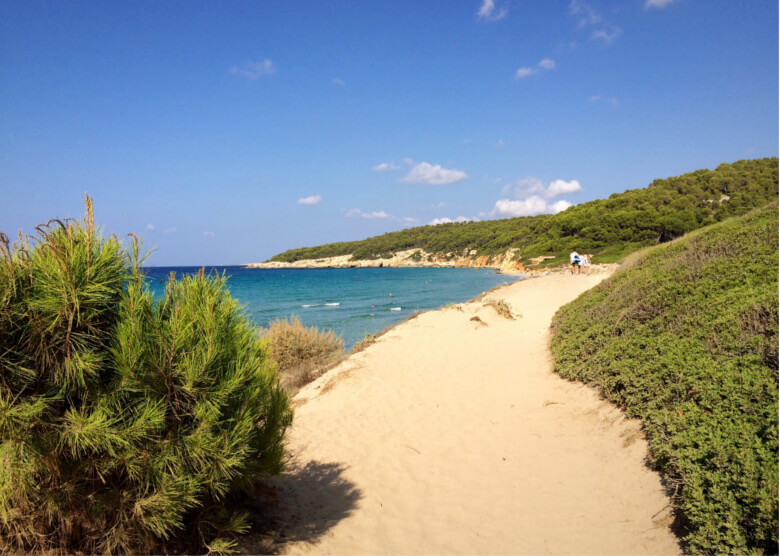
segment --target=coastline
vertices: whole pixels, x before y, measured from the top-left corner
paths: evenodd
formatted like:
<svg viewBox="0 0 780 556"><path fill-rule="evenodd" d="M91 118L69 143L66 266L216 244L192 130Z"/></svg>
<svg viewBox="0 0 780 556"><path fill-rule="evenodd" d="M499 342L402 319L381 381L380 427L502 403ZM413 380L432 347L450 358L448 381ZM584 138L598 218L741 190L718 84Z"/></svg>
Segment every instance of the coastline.
<svg viewBox="0 0 780 556"><path fill-rule="evenodd" d="M315 259L302 259L292 262L270 261L246 264L244 268L279 269L302 268L421 268L485 268L494 269L504 273L521 273L531 275L545 272L546 269L528 268L521 262L515 259L517 249L511 248L503 252L492 255L480 255L474 250L462 254L448 253L443 255L429 253L420 249L411 249L394 253L388 257L353 260L351 254ZM531 261L534 266L551 257L540 257Z"/></svg>
<svg viewBox="0 0 780 556"><path fill-rule="evenodd" d="M466 303L426 312L392 327L364 350L353 353L295 395L296 416L288 441L291 458L288 472L271 483L280 493L274 518L279 530L271 544L287 553L680 553L676 539L669 529L669 503L658 476L644 466L647 449L638 421L628 421L619 409L601 400L594 389L565 380L552 373L548 347L550 319L559 307L614 272L613 264L582 277L558 272L497 287ZM517 317L509 321L483 302L490 299L508 301ZM252 553L251 538L242 547Z"/></svg>

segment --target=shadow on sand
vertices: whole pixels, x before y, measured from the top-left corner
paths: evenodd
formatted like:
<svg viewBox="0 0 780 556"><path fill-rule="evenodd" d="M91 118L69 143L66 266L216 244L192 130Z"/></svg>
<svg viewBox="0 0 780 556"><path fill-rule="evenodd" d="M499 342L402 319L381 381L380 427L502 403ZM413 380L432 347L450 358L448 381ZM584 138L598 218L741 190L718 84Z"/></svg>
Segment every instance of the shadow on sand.
<svg viewBox="0 0 780 556"><path fill-rule="evenodd" d="M250 511L251 533L239 539L239 552L253 554L278 554L284 550L285 545L301 541L309 543L315 542L340 521L350 515L362 496L356 485L343 477L346 466L341 464L310 461L303 464L293 461L281 476L269 480L257 490L256 496L245 509Z"/></svg>

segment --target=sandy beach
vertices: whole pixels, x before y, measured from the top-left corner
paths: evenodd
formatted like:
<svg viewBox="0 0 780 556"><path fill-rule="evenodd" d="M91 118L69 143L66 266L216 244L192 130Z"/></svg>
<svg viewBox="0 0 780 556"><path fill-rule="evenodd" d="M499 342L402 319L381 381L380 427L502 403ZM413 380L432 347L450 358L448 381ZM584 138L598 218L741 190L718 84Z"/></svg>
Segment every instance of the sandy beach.
<svg viewBox="0 0 780 556"><path fill-rule="evenodd" d="M585 276L554 274L518 282L489 293L487 298L505 299L519 316L509 321L480 300L423 314L390 330L387 334L304 388L295 398L296 412L288 442L291 461L287 473L275 481L280 550L290 554L676 554L681 551L670 529L671 511L658 475L645 467L646 447L638 422L627 420L620 410L601 400L595 390L553 375L548 347L550 322L557 309L607 277L607 271Z"/></svg>

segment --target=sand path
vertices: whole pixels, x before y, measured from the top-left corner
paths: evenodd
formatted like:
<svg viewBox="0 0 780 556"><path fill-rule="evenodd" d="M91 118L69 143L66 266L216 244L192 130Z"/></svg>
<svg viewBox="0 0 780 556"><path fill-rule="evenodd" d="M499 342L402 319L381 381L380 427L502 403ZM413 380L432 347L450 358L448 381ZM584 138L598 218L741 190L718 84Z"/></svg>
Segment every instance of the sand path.
<svg viewBox="0 0 780 556"><path fill-rule="evenodd" d="M289 474L278 481L280 519L287 523L285 553L347 554L679 554L678 542L669 529L670 511L658 475L645 468L646 445L637 422L627 421L619 410L600 400L593 389L564 380L552 373L548 346L550 321L557 309L603 279L605 274L587 276L553 275L522 281L493 292L489 297L506 299L523 318L507 320L479 302L426 313L391 330L368 349L353 356L299 393L294 425L289 434L289 448L293 458ZM477 315L484 324L469 319Z"/></svg>

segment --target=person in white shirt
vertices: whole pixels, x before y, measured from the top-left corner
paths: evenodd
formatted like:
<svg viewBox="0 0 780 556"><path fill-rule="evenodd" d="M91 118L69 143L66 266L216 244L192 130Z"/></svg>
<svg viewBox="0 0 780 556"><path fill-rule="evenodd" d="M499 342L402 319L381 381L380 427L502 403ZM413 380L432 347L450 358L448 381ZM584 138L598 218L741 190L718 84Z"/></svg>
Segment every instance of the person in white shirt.
<svg viewBox="0 0 780 556"><path fill-rule="evenodd" d="M579 253L574 249L570 255L571 273L574 274L580 274L580 267L581 261Z"/></svg>

